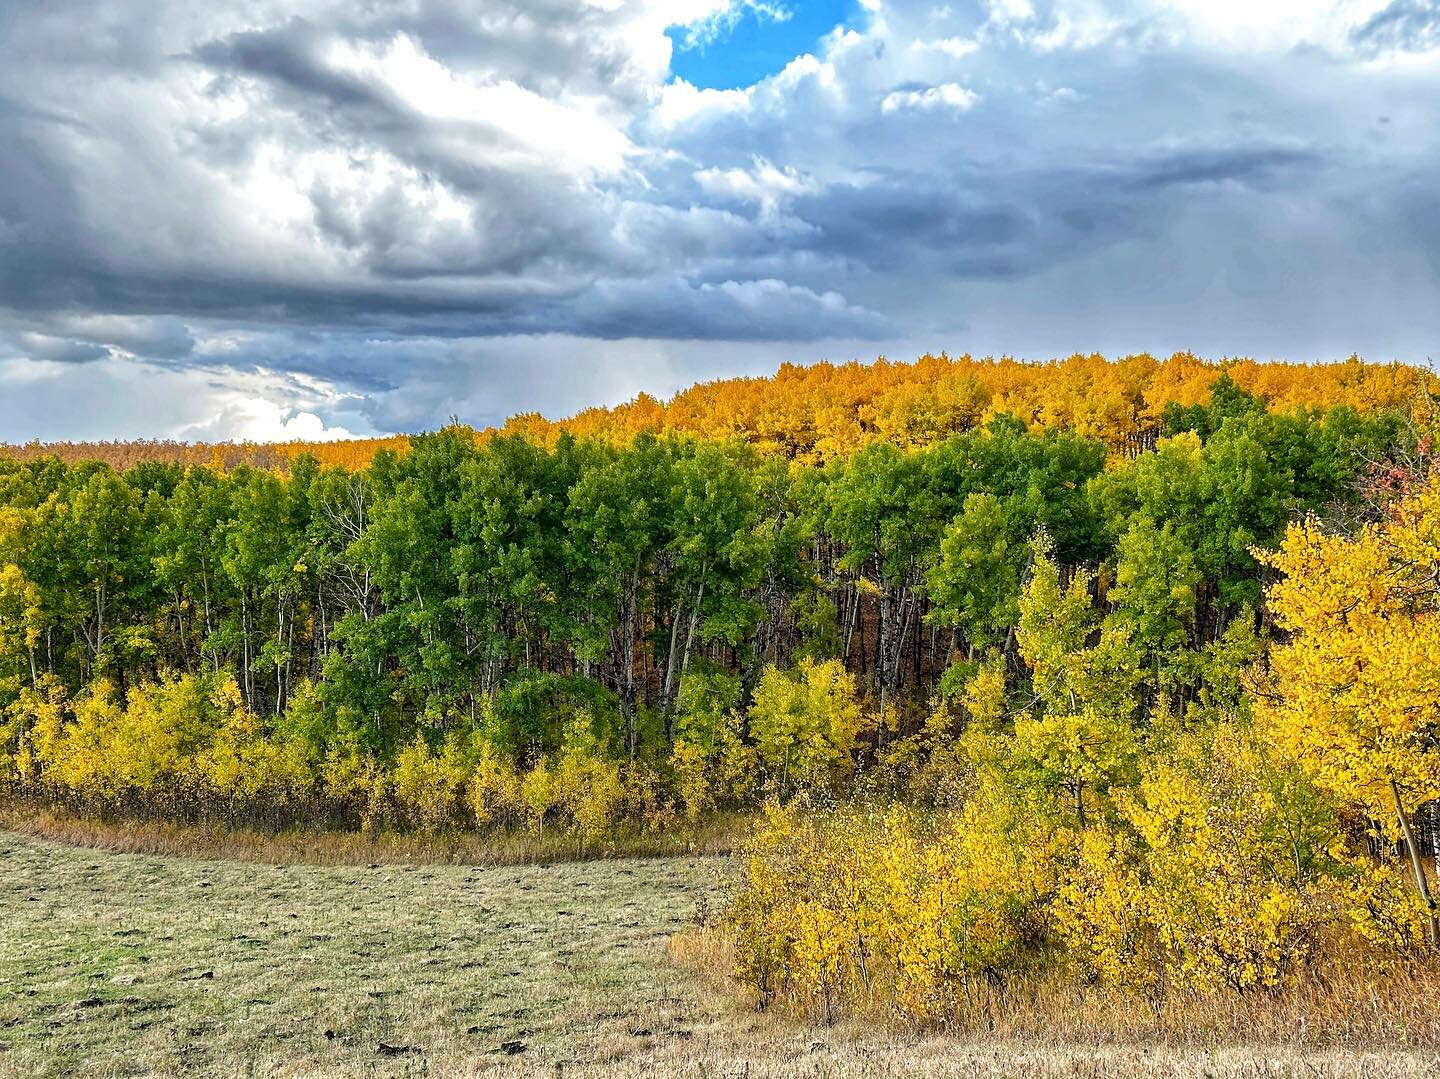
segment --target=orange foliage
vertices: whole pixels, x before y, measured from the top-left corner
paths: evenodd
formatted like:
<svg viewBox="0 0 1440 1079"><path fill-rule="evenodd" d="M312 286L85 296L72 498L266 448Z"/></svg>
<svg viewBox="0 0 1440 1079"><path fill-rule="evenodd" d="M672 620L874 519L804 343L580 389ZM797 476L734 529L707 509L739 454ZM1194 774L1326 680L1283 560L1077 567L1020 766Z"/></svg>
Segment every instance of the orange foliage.
<svg viewBox="0 0 1440 1079"><path fill-rule="evenodd" d="M1397 363L1371 364L1357 359L1318 365L1234 359L1206 361L1184 352L1162 361L1144 353L1111 361L1095 353L1035 364L1019 360L925 355L914 362L783 364L773 377L742 377L695 384L666 402L644 393L620 406L590 408L557 422L532 412L512 417L501 430L549 445L562 433L627 443L639 432L674 432L708 438L740 437L765 452L812 462L847 455L869 442L882 439L903 446L924 446L1008 412L1035 428L1065 428L1103 441L1118 453L1151 445L1166 404L1208 403L1211 385L1222 372L1277 411L1347 405L1361 412L1411 408L1440 391L1440 380L1429 370ZM99 459L121 468L149 459L231 468L240 463L284 469L295 457L309 453L323 464L363 468L382 447L403 454L410 443L406 436L327 443L197 444L163 441L38 444L0 448L0 453L22 459L52 452L67 460Z"/></svg>
<svg viewBox="0 0 1440 1079"><path fill-rule="evenodd" d="M1363 413L1386 409L1408 410L1440 390L1440 381L1428 370L1401 364L1370 364L1353 357L1343 362L1317 365L1237 360L1206 361L1184 352L1162 361L1144 353L1111 361L1093 353L1045 363L926 355L912 363L785 364L770 378L746 377L696 384L664 404L647 395L611 409L591 408L567 420L549 422L533 414L513 420L504 430L550 441L561 432L626 441L638 431L671 431L711 438L740 437L766 452L812 461L846 455L875 439L920 447L1008 412L1035 428L1065 428L1103 441L1117 452L1148 444L1157 430L1166 404L1208 404L1211 385L1223 373L1277 411L1347 405Z"/></svg>

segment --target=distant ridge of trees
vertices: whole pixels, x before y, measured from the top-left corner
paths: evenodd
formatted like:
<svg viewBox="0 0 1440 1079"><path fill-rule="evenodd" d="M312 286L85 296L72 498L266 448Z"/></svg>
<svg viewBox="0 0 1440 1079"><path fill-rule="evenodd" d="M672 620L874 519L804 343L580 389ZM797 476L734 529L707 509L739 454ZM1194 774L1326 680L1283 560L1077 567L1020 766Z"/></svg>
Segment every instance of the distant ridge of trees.
<svg viewBox="0 0 1440 1079"><path fill-rule="evenodd" d="M664 402L646 393L618 406L588 408L567 419L551 420L533 412L512 417L499 431L551 446L562 433L624 445L639 433L673 433L705 438L739 438L765 453L816 463L843 457L876 440L911 448L933 445L954 433L980 427L999 414L1017 416L1033 429L1061 429L1104 442L1112 453L1132 455L1154 446L1167 407L1184 409L1209 404L1212 385L1220 373L1275 412L1348 406L1361 413L1409 409L1440 392L1440 379L1429 369L1400 363L1367 363L1354 355L1345 361L1317 364L1228 359L1208 361L1182 351L1163 361L1144 353L1111 360L1097 354L1080 354L1047 362L925 355L913 362L783 364L774 376L733 378L697 383ZM283 471L299 456L313 456L323 466L366 468L381 449L404 455L411 447L410 435L329 442L209 443L157 440L0 444L0 457L24 461L53 455L68 463L96 459L121 470L145 462L200 465L225 472L241 465ZM477 438L491 438L497 429L472 429Z"/></svg>

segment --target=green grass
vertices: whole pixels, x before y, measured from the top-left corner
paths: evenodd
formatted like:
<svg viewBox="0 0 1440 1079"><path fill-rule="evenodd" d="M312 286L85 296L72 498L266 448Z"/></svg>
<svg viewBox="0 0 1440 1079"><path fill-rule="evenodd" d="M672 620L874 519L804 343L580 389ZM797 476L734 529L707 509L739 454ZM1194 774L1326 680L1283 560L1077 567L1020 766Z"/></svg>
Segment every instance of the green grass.
<svg viewBox="0 0 1440 1079"><path fill-rule="evenodd" d="M69 1076L193 1075L350 1076L596 1075L615 1079L912 1076L1002 1077L1209 1076L1218 1079L1360 1075L1380 1079L1440 1074L1440 1056L1416 1052L1175 1047L1162 1045L1020 1044L843 1026L821 1030L749 1012L715 984L674 964L666 954L666 937L690 922L700 897L715 902L723 892L725 859L692 857L529 866L273 864L103 851L0 831L0 1075Z"/></svg>
<svg viewBox="0 0 1440 1079"><path fill-rule="evenodd" d="M0 1071L40 1075L180 1073L413 1073L447 1060L511 1056L571 1064L618 1058L666 1039L692 1036L695 1023L715 1020L664 954L665 936L692 917L698 897L714 891L720 866L716 860L616 861L477 869L461 866L287 866L106 853L0 833L0 1042ZM424 1050L385 1058L379 1043Z"/></svg>

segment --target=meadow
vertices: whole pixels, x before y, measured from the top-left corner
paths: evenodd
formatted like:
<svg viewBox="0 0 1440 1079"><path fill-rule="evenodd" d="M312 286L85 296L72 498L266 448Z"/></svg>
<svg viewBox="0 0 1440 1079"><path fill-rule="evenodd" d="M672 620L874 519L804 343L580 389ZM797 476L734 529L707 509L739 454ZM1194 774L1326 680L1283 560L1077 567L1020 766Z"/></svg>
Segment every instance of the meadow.
<svg viewBox="0 0 1440 1079"><path fill-rule="evenodd" d="M695 858L497 867L435 864L287 865L142 855L83 849L5 832L0 840L0 907L7 915L0 948L0 1072L19 1075L216 1074L412 1074L494 1063L513 1056L526 1065L599 1065L654 1052L670 1041L688 1040L722 1020L718 1004L706 1005L665 957L665 940L717 886L718 863Z"/></svg>
<svg viewBox="0 0 1440 1079"><path fill-rule="evenodd" d="M0 911L0 1074L20 1076L250 1075L259 1076L555 1075L638 1076L1059 1076L1208 1077L1357 1076L1385 1079L1435 1074L1440 1054L1370 1047L1220 1046L1151 1039L1124 1044L1056 1038L952 1037L839 1023L823 1029L757 1013L669 954L669 936L688 930L702 901L712 905L727 888L728 859L690 857L518 866L447 864L316 865L233 861L115 852L0 831Z"/></svg>

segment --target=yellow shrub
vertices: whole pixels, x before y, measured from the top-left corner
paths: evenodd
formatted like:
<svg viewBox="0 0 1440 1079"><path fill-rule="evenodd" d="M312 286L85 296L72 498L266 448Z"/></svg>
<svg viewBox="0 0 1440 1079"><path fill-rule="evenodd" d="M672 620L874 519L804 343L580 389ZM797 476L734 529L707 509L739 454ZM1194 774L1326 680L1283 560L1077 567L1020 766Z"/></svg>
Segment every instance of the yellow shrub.
<svg viewBox="0 0 1440 1079"><path fill-rule="evenodd" d="M434 832L445 829L454 823L469 773L458 740L449 738L439 754L432 753L423 736L417 734L415 740L398 754L392 772L395 799L412 824L425 831Z"/></svg>
<svg viewBox="0 0 1440 1079"><path fill-rule="evenodd" d="M477 822L480 826L511 823L523 810L520 779L508 760L498 757L487 743L482 749L473 770L467 789L467 802Z"/></svg>
<svg viewBox="0 0 1440 1079"><path fill-rule="evenodd" d="M744 861L744 883L725 920L735 942L738 973L763 999L789 999L831 1017L838 1005L882 1004L916 1020L943 1014L967 979L998 976L1023 961L1034 940L1035 880L1032 868L999 831L978 834L976 817L936 831L898 808L880 816L844 811L817 817L773 809Z"/></svg>
<svg viewBox="0 0 1440 1079"><path fill-rule="evenodd" d="M14 732L16 774L21 781L28 784L39 784L48 763L56 758L65 722L68 700L64 688L57 679L45 675L35 687L25 687L8 711L8 725Z"/></svg>
<svg viewBox="0 0 1440 1079"><path fill-rule="evenodd" d="M1368 859L1353 859L1351 874L1336 881L1335 892L1351 925L1362 939L1387 951L1406 956L1419 956L1427 953L1427 931L1428 913L1416 890L1401 879L1394 866L1374 865Z"/></svg>
<svg viewBox="0 0 1440 1079"><path fill-rule="evenodd" d="M539 834L543 834L545 819L554 807L555 801L554 787L547 760L543 755L522 778L520 784L520 800L530 826Z"/></svg>
<svg viewBox="0 0 1440 1079"><path fill-rule="evenodd" d="M684 808L685 817L693 822L712 809L715 803L715 792L710 773L709 756L703 746L678 738L673 745L670 757L670 767L675 777L676 787Z"/></svg>
<svg viewBox="0 0 1440 1079"><path fill-rule="evenodd" d="M557 762L550 780L550 797L575 832L588 842L601 838L615 820L625 796L617 764L592 755L587 750L566 751Z"/></svg>
<svg viewBox="0 0 1440 1079"><path fill-rule="evenodd" d="M222 718L207 747L195 756L196 779L217 796L241 805L265 805L273 810L313 792L317 779L315 763L307 746L297 740L280 738L269 732L258 717L244 708L237 685L230 677L219 681L211 691L210 704Z"/></svg>
<svg viewBox="0 0 1440 1079"><path fill-rule="evenodd" d="M1076 862L1054 903L1057 928L1083 966L1107 983L1152 993L1167 985L1209 992L1227 986L1237 991L1279 987L1309 955L1325 913L1322 895L1306 872L1281 805L1246 734L1222 723L1204 737L1186 736L1168 753L1149 764L1136 790L1121 793L1116 806L1126 829L1115 834L1086 833L1079 847Z"/></svg>

